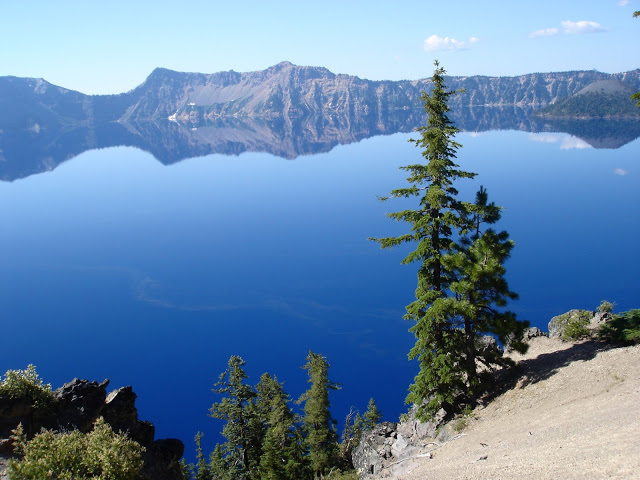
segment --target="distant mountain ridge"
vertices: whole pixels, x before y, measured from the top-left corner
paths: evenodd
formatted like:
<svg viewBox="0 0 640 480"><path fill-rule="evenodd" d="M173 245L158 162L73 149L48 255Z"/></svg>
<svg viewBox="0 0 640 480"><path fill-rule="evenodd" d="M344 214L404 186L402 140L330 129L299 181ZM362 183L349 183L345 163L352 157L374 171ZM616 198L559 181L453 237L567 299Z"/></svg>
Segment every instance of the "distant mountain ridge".
<svg viewBox="0 0 640 480"><path fill-rule="evenodd" d="M246 151L263 152L290 159L302 155L329 151L336 145L354 142L372 136L412 131L427 120L420 101L421 91L430 89L431 80L399 81L371 81L348 75L334 74L322 67L301 67L284 62L259 72L183 73L156 68L141 85L128 92L116 95L87 95L50 84L41 78L0 77L0 181L10 181L53 169L61 163L87 150L119 145L134 146L150 152L162 163L169 164L188 158L216 153L236 155ZM530 117L533 110L576 94L595 82L622 83L635 91L640 90L639 70L611 75L594 71L582 72L538 73L514 77L446 77L447 88L466 90L452 98L451 118L462 131L509 129L534 132L555 131L572 133L597 148L617 148L640 136L640 120L628 119L575 122L570 118Z"/></svg>
<svg viewBox="0 0 640 480"><path fill-rule="evenodd" d="M209 74L183 73L161 68L156 68L141 85L128 92L117 95L87 95L55 86L41 79L0 77L0 105L4 112L20 112L13 119L0 118L0 128L28 126L50 120L66 123L170 119L196 123L203 120L227 116L238 116L288 119L313 115L365 116L371 118L380 118L395 110L420 109L420 93L431 88L430 79L399 81L372 81L353 76L333 73L322 67L297 66L286 61L264 70L242 73L232 71ZM610 74L594 71L536 73L512 77L466 76L447 77L446 83L449 89L464 89L463 93L453 97L450 103L452 108L475 106L499 106L542 107L569 97L596 81L613 80L624 83L633 91L640 91L640 68L629 72Z"/></svg>

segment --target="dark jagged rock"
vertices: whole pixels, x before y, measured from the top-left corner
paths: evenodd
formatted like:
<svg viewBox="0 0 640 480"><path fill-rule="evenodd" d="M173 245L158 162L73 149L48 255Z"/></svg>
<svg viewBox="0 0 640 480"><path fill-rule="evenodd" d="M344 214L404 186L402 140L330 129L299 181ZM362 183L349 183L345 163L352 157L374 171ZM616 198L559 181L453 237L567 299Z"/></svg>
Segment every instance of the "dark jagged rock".
<svg viewBox="0 0 640 480"><path fill-rule="evenodd" d="M180 460L184 453L184 445L182 441L174 439L155 440L146 450L144 456L143 478L150 480L177 480L182 478L180 466Z"/></svg>
<svg viewBox="0 0 640 480"><path fill-rule="evenodd" d="M100 416L105 403L106 391L109 381L105 380L100 383L93 381L75 379L65 384L54 392L55 404L55 415L43 422L43 427L57 429L76 429L84 433L90 431L96 419Z"/></svg>
<svg viewBox="0 0 640 480"><path fill-rule="evenodd" d="M184 451L183 442L177 439L154 440L154 427L152 423L139 420L135 402L137 396L129 385L107 394L106 391L109 381L99 382L76 379L55 390L53 404L45 411L40 412L33 409L33 400L29 397L14 399L0 397L0 454L5 458L12 452L11 431L21 423L27 436L31 437L43 428L59 431L66 431L76 429L84 433L91 431L96 420L102 416L114 431L124 433L145 447L143 474L144 480L182 480L179 463ZM0 464L0 479L4 471Z"/></svg>
<svg viewBox="0 0 640 480"><path fill-rule="evenodd" d="M32 417L33 413L32 399L28 397L24 399L16 399L0 397L0 452L3 452L3 447L2 438L8 438L12 429L20 422L26 422Z"/></svg>
<svg viewBox="0 0 640 480"><path fill-rule="evenodd" d="M153 424L147 422L139 421L135 401L137 396L133 391L131 386L126 386L110 393L105 400L105 404L102 415L106 422L112 427L115 432L120 431L127 434L131 438L146 447L153 442L155 430Z"/></svg>

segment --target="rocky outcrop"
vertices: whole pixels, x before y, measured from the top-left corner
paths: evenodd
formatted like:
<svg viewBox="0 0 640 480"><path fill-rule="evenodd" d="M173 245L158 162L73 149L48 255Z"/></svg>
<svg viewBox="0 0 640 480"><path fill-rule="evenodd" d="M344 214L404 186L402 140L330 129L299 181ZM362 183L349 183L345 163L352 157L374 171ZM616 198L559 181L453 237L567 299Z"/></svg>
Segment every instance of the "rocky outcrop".
<svg viewBox="0 0 640 480"><path fill-rule="evenodd" d="M100 415L104 407L107 387L110 381L106 380L100 383L93 381L83 380L75 378L58 389L54 392L55 406L52 414L40 420L34 420L31 425L22 423L26 431L36 433L41 427L58 430L64 430L77 429L84 433L90 431L95 421Z"/></svg>
<svg viewBox="0 0 640 480"><path fill-rule="evenodd" d="M581 326L586 327L594 316L594 312L585 310L573 309L568 312L554 317L553 317L548 324L549 338L556 338L567 339L567 330L568 328Z"/></svg>
<svg viewBox="0 0 640 480"><path fill-rule="evenodd" d="M135 401L137 396L133 391L131 386L126 386L110 393L106 398L104 408L101 414L106 422L110 424L115 431L122 431L127 432L128 436L142 445L147 446L153 442L155 430L152 423L145 421L139 421Z"/></svg>
<svg viewBox="0 0 640 480"><path fill-rule="evenodd" d="M573 309L568 312L556 316L551 319L548 325L549 338L558 338L565 341L576 340L580 338L594 337L599 329L600 325L611 318L611 314L607 312L596 312L587 310Z"/></svg>
<svg viewBox="0 0 640 480"><path fill-rule="evenodd" d="M413 408L409 414L409 418L399 423L384 422L376 426L371 430L364 433L358 445L352 454L353 464L361 479L396 477L406 472L422 459L430 457L432 449L448 441L455 436L453 426L446 422L447 416L445 410L440 410L430 422L422 422L414 417L417 409Z"/></svg>
<svg viewBox="0 0 640 480"><path fill-rule="evenodd" d="M76 429L84 433L89 432L93 427L94 423L101 415L114 431L125 433L145 448L143 472L143 478L150 480L182 480L179 463L184 451L184 444L178 439L154 440L154 426L149 422L139 420L135 402L137 396L129 385L107 394L106 391L109 381L98 382L78 379L76 378L55 391L53 404L45 411L34 410L31 397L12 399L0 397L0 456L4 459L0 463L0 479L3 474L3 463L12 451L11 432L21 422L27 435L32 436L43 428L61 431Z"/></svg>

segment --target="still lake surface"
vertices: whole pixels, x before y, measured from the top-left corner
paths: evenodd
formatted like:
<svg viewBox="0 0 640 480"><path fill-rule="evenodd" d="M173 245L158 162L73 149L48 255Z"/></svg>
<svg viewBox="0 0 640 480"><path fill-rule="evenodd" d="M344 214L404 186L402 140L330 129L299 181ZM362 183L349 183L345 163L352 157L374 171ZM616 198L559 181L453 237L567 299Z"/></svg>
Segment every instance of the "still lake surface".
<svg viewBox="0 0 640 480"><path fill-rule="evenodd" d="M373 396L388 420L395 420L407 408L402 404L417 367L405 358L414 341L402 313L414 296L416 267L399 265L406 250L383 251L366 237L400 234L408 229L386 218L384 213L403 208L399 202L378 203L376 197L406 183L398 167L421 160L418 149L408 142L410 134L396 133L336 147L325 153L285 160L266 153L214 154L164 166L148 153L131 146L89 150L47 172L0 183L0 309L2 317L0 372L34 363L42 377L56 388L75 377L97 380L111 379L110 389L133 384L140 418L156 424L156 438L177 437L185 442L187 458L193 459L193 434L203 430L206 451L219 441L220 422L206 416L214 397L210 390L231 355L243 356L253 385L264 371L276 374L294 400L308 387L302 366L310 349L329 358L331 379L344 385L331 395L333 416L341 421L351 405L363 410ZM507 265L510 287L521 295L510 309L544 330L551 317L573 308L594 309L603 298L615 302L617 312L640 306L638 239L640 235L640 141L636 139L615 149L597 149L570 134L488 131L480 133L460 133L459 165L479 174L476 180L458 184L461 196L470 200L481 183L488 189L490 199L506 208L498 228L506 229L517 244Z"/></svg>

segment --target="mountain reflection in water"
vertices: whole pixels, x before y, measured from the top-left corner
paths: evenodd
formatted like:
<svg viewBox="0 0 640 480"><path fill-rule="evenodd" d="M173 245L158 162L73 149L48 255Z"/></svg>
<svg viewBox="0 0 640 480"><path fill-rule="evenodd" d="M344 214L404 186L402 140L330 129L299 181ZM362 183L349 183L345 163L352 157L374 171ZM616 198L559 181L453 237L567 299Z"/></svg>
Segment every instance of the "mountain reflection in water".
<svg viewBox="0 0 640 480"><path fill-rule="evenodd" d="M95 123L87 122L62 124L53 122L16 124L10 112L0 120L0 180L9 181L52 170L62 163L88 150L119 146L134 146L150 153L165 166L185 159L213 154L238 155L244 152L264 152L287 159L294 159L299 156L327 152L336 146L353 143L369 137L411 131L426 123L426 116L421 109L398 110L382 118L376 115L364 116L353 116L294 117L278 116L273 118L235 117L221 117L213 121L179 123L175 121L144 121ZM640 120L585 120L545 119L530 115L531 110L518 107L474 107L451 112L451 118L461 131L516 130L530 132L559 132L571 134L595 148L618 148L640 137Z"/></svg>

